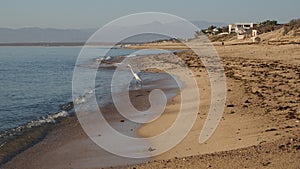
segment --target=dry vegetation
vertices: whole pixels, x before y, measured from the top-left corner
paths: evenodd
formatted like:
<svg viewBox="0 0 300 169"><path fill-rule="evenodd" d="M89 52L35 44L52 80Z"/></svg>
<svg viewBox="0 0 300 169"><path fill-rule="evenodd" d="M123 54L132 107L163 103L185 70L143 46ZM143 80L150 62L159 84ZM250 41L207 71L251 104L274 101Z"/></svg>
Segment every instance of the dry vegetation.
<svg viewBox="0 0 300 169"><path fill-rule="evenodd" d="M283 35L287 35L291 33L294 36L300 36L300 19L294 19L296 20L291 20L288 24L284 25L283 29L284 31L283 30Z"/></svg>

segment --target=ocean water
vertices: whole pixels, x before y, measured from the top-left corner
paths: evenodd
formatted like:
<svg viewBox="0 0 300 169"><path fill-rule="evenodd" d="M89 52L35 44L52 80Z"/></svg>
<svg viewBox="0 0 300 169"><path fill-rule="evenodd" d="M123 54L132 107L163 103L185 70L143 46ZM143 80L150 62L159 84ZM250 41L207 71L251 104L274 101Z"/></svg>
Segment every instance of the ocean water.
<svg viewBox="0 0 300 169"><path fill-rule="evenodd" d="M60 111L60 106L72 101L72 79L74 67L81 47L0 47L0 132L6 130L17 127L50 114L53 114ZM97 79L102 87L98 88L100 94L99 98L106 93L107 86L110 81L106 82L105 78L110 78L113 71L111 70L101 71L101 73ZM127 55L135 52L134 50L124 49L110 49L109 56L116 57L122 55ZM90 59L99 57L99 53L103 53L104 47L92 47L89 51L89 55ZM148 54L165 53L162 51L151 50L153 51L144 51L144 54Z"/></svg>
<svg viewBox="0 0 300 169"><path fill-rule="evenodd" d="M72 76L77 57L82 47L0 47L0 127L0 131L19 126L24 124L32 120L36 120L43 116L54 113L59 111L59 106L67 103L72 100ZM118 55L123 55L133 52L130 50L125 50L115 49L111 54ZM95 48L93 55L91 52L91 57L97 57L97 51L104 50Z"/></svg>

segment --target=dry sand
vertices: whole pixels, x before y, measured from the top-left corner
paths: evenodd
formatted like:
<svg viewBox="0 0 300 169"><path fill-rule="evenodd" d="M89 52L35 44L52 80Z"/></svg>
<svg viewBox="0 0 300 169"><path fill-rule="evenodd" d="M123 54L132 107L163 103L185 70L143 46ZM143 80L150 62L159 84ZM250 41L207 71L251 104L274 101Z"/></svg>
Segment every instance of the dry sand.
<svg viewBox="0 0 300 169"><path fill-rule="evenodd" d="M155 157L156 162L137 166L137 168L259 168L263 167L270 168L300 168L300 155L299 148L300 141L299 136L300 132L299 127L300 112L299 108L300 94L300 70L299 66L300 54L300 50L299 45L284 45L280 46L266 45L231 45L227 46L216 46L225 67L228 91L226 108L221 122L213 137L204 144L198 144L198 137L209 106L209 86L206 73L200 62L197 65L192 52L187 52L178 55L186 59L187 63L191 66L197 79L201 95L200 111L196 123L190 133L183 141L170 151L159 156ZM170 113L159 122L143 126L139 131L146 136L157 134L159 126L166 128L166 121L175 119L176 114ZM172 107L168 107L170 112L176 111ZM177 44L170 49L180 46Z"/></svg>
<svg viewBox="0 0 300 169"><path fill-rule="evenodd" d="M210 86L207 74L203 66L191 51L186 51L178 54L191 68L198 83L201 99L199 112L196 122L191 131L183 141L171 150L152 159L145 159L133 161L129 159L120 159L102 150L90 141L84 133L75 117L70 118L64 121L41 142L20 154L2 167L8 168L97 168L100 159L112 164L119 161L123 168L296 168L300 168L300 126L300 51L299 45L286 45L278 46L257 44L259 45L242 45L216 46L224 66L227 79L227 100L225 110L219 126L213 136L204 144L198 144L198 138L210 104ZM170 126L176 117L179 109L180 97L178 96L171 100L161 118L138 129L138 134L146 137L154 135L163 131ZM160 48L179 49L183 46L169 44ZM127 166L123 164L141 163L149 160L153 161L134 166ZM136 48L148 48L145 45ZM154 48L150 44L149 48ZM154 148L156 143L152 143Z"/></svg>

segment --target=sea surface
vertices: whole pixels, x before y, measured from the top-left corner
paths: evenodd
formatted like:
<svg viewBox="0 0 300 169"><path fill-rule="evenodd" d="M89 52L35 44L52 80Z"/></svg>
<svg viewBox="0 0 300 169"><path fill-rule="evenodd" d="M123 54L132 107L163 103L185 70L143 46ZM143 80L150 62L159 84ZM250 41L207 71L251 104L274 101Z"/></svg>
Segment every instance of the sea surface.
<svg viewBox="0 0 300 169"><path fill-rule="evenodd" d="M44 117L61 111L60 106L72 101L72 77L75 64L82 47L0 47L0 132L21 126ZM98 79L97 80L101 81L103 87L97 89L102 91L103 95L107 92L107 86L109 86L110 81L105 82L105 76L109 77L113 70L102 71ZM136 51L127 49L117 49L110 49L109 56L115 57L128 55ZM103 51L108 49L104 47L92 47L89 54L90 60L100 57L98 53L103 53ZM145 54L165 53L161 51L151 50L153 51L146 51Z"/></svg>

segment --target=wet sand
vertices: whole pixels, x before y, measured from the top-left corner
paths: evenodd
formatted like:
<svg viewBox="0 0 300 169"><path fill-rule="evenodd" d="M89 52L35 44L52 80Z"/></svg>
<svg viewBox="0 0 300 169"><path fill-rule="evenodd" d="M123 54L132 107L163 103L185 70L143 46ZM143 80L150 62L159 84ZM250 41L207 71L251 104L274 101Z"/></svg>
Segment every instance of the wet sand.
<svg viewBox="0 0 300 169"><path fill-rule="evenodd" d="M132 159L120 157L110 153L101 148L97 145L87 136L75 115L64 119L63 119L51 129L51 130L41 141L19 154L0 168L4 168L65 168L94 168L114 166L123 166L146 162L151 159ZM177 94L178 86L174 84L174 79L170 76L161 72L159 74L148 72L150 71L144 73L154 74L149 76L162 76L159 78L154 78L157 80L151 81L145 80L142 88L133 89L128 93L135 108L142 111L148 109L150 104L148 98L151 90L155 88L160 88L166 93L169 100ZM118 131L128 136L137 137L137 130L140 125L132 122L121 116L114 105L109 104L104 107L101 107L101 111L105 118L110 124L114 128ZM141 151L139 146L133 146L128 149L128 152ZM146 154L149 152L148 147L143 150ZM115 140L111 140L112 145ZM94 123L102 123L98 121ZM167 104L172 104L171 101Z"/></svg>

